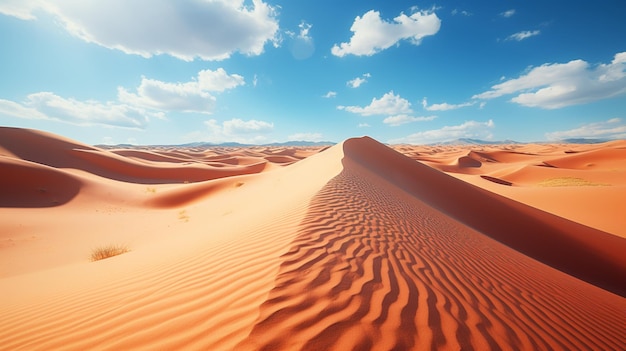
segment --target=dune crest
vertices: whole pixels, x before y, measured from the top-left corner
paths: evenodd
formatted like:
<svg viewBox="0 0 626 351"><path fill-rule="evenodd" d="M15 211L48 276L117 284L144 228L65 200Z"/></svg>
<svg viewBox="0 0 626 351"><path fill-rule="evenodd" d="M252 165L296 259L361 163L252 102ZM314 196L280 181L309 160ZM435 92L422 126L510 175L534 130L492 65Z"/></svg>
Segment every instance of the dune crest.
<svg viewBox="0 0 626 351"><path fill-rule="evenodd" d="M592 166L587 148L554 146L543 151L523 146L514 150L420 149L403 145L405 156L367 137L351 139L329 148L256 147L252 148L173 149L167 148L99 149L44 132L6 128L0 130L0 235L0 350L171 349L210 350L316 350L601 349L626 349L624 284L626 240L513 200L507 191L542 189L522 173L533 171L534 154L541 154L540 161L556 160L554 169L537 165L542 172L592 172L612 181L610 186L596 188L620 189L619 179L613 174L620 151L603 152L602 146L590 155L602 158ZM90 252L109 245L121 245L129 251L92 263ZM511 180L507 187L480 176ZM547 189L564 195L572 189ZM606 146L621 150L620 142Z"/></svg>
<svg viewBox="0 0 626 351"><path fill-rule="evenodd" d="M461 349L608 349L624 347L626 339L615 327L626 321L622 312L626 306L624 299L547 266L519 252L515 251L455 220L447 207L412 184L423 182L434 193L440 194L457 180L442 174L430 174L430 169L412 163L369 138L344 142L343 172L329 182L314 198L298 235L283 259L274 288L261 308L261 314L250 336L239 347L252 350L335 350L358 349L386 350ZM462 194L453 192L442 195L443 201L457 201ZM533 217L520 211L525 221Z"/></svg>

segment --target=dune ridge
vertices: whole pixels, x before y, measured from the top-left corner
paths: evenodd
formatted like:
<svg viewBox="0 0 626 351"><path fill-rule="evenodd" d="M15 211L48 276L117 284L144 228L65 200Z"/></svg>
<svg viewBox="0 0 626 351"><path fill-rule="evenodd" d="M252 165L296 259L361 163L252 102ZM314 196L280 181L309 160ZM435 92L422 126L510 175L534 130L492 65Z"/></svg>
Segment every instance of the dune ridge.
<svg viewBox="0 0 626 351"><path fill-rule="evenodd" d="M624 299L556 270L507 247L453 219L433 206L431 198L421 199L405 182L390 178L398 174L408 174L414 177L412 181L433 183L423 177L424 169L406 173L383 167L394 157L372 140L347 140L344 145L344 171L327 184L314 198L299 234L284 257L274 288L261 308L261 314L249 337L239 347L252 350L336 350L359 349L385 350L520 349L622 349L626 344L621 326L626 320ZM441 181L435 185L438 191L447 184Z"/></svg>
<svg viewBox="0 0 626 351"><path fill-rule="evenodd" d="M579 349L626 350L626 300L623 293L624 260L620 256L626 240L531 207L463 180L473 176L495 188L525 190L518 181L507 187L478 177L519 169L537 149L520 147L509 160L509 150L500 152L435 149L421 152L405 146L405 153L432 161L413 160L367 137L348 140L329 148L167 149L102 150L44 132L0 129L0 162L2 190L0 204L0 350L171 349L224 350L391 350ZM620 152L592 153L602 159L590 167L589 148L547 148L541 160L564 159L563 163L610 172ZM217 177L186 183L181 178L141 173L151 168L201 169ZM125 243L131 251L102 261L89 262L89 252L95 245ZM472 168L450 176L436 167ZM240 172L253 165L265 165L252 173ZM217 168L234 170L230 175L214 173ZM46 192L36 189L47 180ZM8 194L8 183L18 189ZM500 166L512 161L510 170ZM620 189L616 181L608 188ZM565 194L569 189L551 189Z"/></svg>
<svg viewBox="0 0 626 351"><path fill-rule="evenodd" d="M253 164L216 167L197 162L185 164L178 161L172 162L155 161L155 156L145 157L140 162L133 158L121 156L127 153L116 153L56 137L52 134L31 130L2 127L0 131L0 136L3 148L20 159L56 168L69 168L82 170L106 178L126 182L132 182L146 184L160 184L178 182L198 182L236 175L258 173L266 169L267 161L261 161ZM141 154L135 151L132 155L136 156Z"/></svg>

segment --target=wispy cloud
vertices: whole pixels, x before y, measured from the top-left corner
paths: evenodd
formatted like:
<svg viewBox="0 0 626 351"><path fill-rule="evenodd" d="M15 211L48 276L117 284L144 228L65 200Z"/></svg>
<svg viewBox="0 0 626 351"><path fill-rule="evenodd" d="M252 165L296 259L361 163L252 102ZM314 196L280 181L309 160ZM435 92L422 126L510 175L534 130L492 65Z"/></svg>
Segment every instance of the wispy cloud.
<svg viewBox="0 0 626 351"><path fill-rule="evenodd" d="M328 98L333 98L337 96L337 92L333 91L330 91L328 92L321 97Z"/></svg>
<svg viewBox="0 0 626 351"><path fill-rule="evenodd" d="M626 123L619 118L615 118L605 121L591 123L583 125L577 128L563 131L557 131L546 133L546 138L549 140L562 140L572 138L587 138L610 139L626 139Z"/></svg>
<svg viewBox="0 0 626 351"><path fill-rule="evenodd" d="M126 128L141 129L145 128L150 118L163 118L163 113L151 112L139 107L113 102L100 102L92 100L82 101L70 98L65 98L50 92L40 92L28 95L25 102L17 102L0 99L0 114L18 118L48 120L85 126L98 125Z"/></svg>
<svg viewBox="0 0 626 351"><path fill-rule="evenodd" d="M312 132L300 132L302 133L297 133L289 135L287 139L290 141L311 141L313 142L322 141L323 137L324 136L320 133Z"/></svg>
<svg viewBox="0 0 626 351"><path fill-rule="evenodd" d="M454 16L458 14L465 16L470 16L474 15L470 12L465 10L453 9L451 12L452 15Z"/></svg>
<svg viewBox="0 0 626 351"><path fill-rule="evenodd" d="M475 101L458 104L452 104L444 103L434 104L428 105L427 99L425 97L422 101L422 105L425 110L432 111L445 111L457 109L474 105Z"/></svg>
<svg viewBox="0 0 626 351"><path fill-rule="evenodd" d="M540 34L540 30L534 30L532 31L523 31L515 33L511 35L504 40L508 41L521 41Z"/></svg>
<svg viewBox="0 0 626 351"><path fill-rule="evenodd" d="M439 30L441 25L441 21L433 11L417 11L408 16L402 13L391 21L383 20L380 16L380 12L372 10L361 16L357 16L354 21L350 29L353 34L349 41L332 46L331 53L336 56L342 57L346 55L371 56L396 44L402 40L407 40L414 45L419 45L424 37L436 34Z"/></svg>
<svg viewBox="0 0 626 351"><path fill-rule="evenodd" d="M204 141L213 143L234 142L249 144L260 144L268 141L267 134L271 133L274 129L274 124L270 122L258 120L244 120L237 118L232 119L220 122L215 119L211 119L204 122L206 129L193 132L186 135L185 139L191 141Z"/></svg>
<svg viewBox="0 0 626 351"><path fill-rule="evenodd" d="M383 120L383 124L384 123L391 126L398 126L403 125L409 123L418 122L431 121L437 118L436 116L421 116L417 117L403 114L404 115L397 115L388 117Z"/></svg>
<svg viewBox="0 0 626 351"><path fill-rule="evenodd" d="M515 9L511 9L506 11L505 11L501 13L500 12L500 16L507 18L509 18L513 16L516 12L516 10Z"/></svg>
<svg viewBox="0 0 626 351"><path fill-rule="evenodd" d="M150 57L154 55L166 54L188 61L198 58L205 60L220 60L228 58L236 52L248 55L258 55L262 53L266 43L276 41L279 26L275 9L261 0L255 0L246 5L243 1L148 0L130 1L118 0L90 2L89 7L79 1L25 1L7 1L0 3L0 13L23 19L35 20L37 11L44 11L55 16L69 33L85 41L127 53ZM115 25L111 25L111 19L115 19Z"/></svg>
<svg viewBox="0 0 626 351"><path fill-rule="evenodd" d="M363 107L357 106L338 106L338 110L343 110L364 116L377 115L389 115L410 114L412 111L410 102L391 91L382 96L381 99L373 98L371 103L368 105Z"/></svg>
<svg viewBox="0 0 626 351"><path fill-rule="evenodd" d="M584 60L575 60L562 64L546 64L531 69L525 74L517 78L508 80L493 86L491 90L473 96L473 98L486 100L500 97L505 95L518 94L510 100L524 106L548 109L555 109L573 105L588 103L620 95L626 94L626 52L616 54L611 63L592 66Z"/></svg>
<svg viewBox="0 0 626 351"><path fill-rule="evenodd" d="M490 120L486 122L468 121L463 123L463 124L451 126L445 126L439 129L430 130L418 132L405 137L390 140L389 143L396 144L425 144L441 142L453 140L461 138L470 138L490 140L493 137L491 131L495 126L494 121Z"/></svg>

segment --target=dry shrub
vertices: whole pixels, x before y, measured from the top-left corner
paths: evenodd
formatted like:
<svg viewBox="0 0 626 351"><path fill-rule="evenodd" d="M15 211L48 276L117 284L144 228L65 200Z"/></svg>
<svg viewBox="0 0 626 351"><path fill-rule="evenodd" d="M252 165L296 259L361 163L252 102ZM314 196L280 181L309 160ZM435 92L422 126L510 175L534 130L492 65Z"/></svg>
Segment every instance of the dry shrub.
<svg viewBox="0 0 626 351"><path fill-rule="evenodd" d="M127 246L123 245L108 245L93 249L91 255L91 261L98 261L104 259L122 254L130 251Z"/></svg>

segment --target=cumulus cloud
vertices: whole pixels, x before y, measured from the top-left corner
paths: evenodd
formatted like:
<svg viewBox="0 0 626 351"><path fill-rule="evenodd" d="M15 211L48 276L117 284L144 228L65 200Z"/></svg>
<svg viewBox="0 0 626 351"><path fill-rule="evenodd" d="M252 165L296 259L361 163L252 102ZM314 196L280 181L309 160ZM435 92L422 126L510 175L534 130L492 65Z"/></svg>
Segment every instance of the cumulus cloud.
<svg viewBox="0 0 626 351"><path fill-rule="evenodd" d="M163 114L150 112L134 106L112 102L103 103L91 100L85 101L62 97L50 92L41 92L28 95L26 101L21 103L0 99L0 114L19 118L49 120L64 122L77 125L100 125L116 127L144 129L150 117L163 118Z"/></svg>
<svg viewBox="0 0 626 351"><path fill-rule="evenodd" d="M527 73L517 78L508 80L493 86L491 90L473 96L473 98L486 100L500 97L506 95L517 95L510 100L524 106L548 109L556 109L568 106L593 102L599 100L614 97L626 93L626 51L615 55L611 63L592 66L584 60L574 60L567 63L547 64L530 69Z"/></svg>
<svg viewBox="0 0 626 351"><path fill-rule="evenodd" d="M55 16L69 33L87 42L94 43L107 48L120 50L126 53L150 57L154 55L166 54L188 61L198 58L205 60L220 60L229 58L235 51L249 56L262 54L265 44L276 40L279 26L275 9L261 0L252 0L252 5L245 5L243 0L179 0L175 1L163 0L93 0L88 2L55 0L41 1L26 0L22 1L11 0L0 3L0 13L24 19L35 19L37 11L44 11Z"/></svg>
<svg viewBox="0 0 626 351"><path fill-rule="evenodd" d="M486 122L470 121L463 122L463 124L451 126L445 126L439 129L429 130L416 133L410 135L402 138L394 139L390 140L389 143L396 144L425 144L441 142L453 140L461 138L490 139L494 136L490 133L495 126L494 121L490 120Z"/></svg>
<svg viewBox="0 0 626 351"><path fill-rule="evenodd" d="M360 56L371 56L396 44L402 40L407 40L414 45L419 45L424 37L436 34L439 30L441 25L441 21L433 11L419 11L415 12L409 16L403 13L396 17L391 22L382 19L378 11L371 10L362 16L357 16L354 21L350 29L353 34L349 42L332 46L331 53L336 56L342 57L350 54Z"/></svg>
<svg viewBox="0 0 626 351"><path fill-rule="evenodd" d="M626 139L626 124L619 118L615 118L605 121L597 122L583 125L577 128L563 131L557 131L546 133L546 138L549 140L562 140L572 138L587 138L610 139Z"/></svg>
<svg viewBox="0 0 626 351"><path fill-rule="evenodd" d="M434 104L428 105L427 99L425 97L422 101L422 104L423 108L429 111L445 111L457 109L474 105L476 103L474 102L469 102L458 104L450 104L446 103Z"/></svg>
<svg viewBox="0 0 626 351"><path fill-rule="evenodd" d="M515 9L512 9L505 11L499 14L503 17L508 18L509 18L513 16L516 12L516 10Z"/></svg>
<svg viewBox="0 0 626 351"><path fill-rule="evenodd" d="M170 111L195 112L210 114L214 107L216 98L210 93L215 92L221 92L245 84L244 78L238 74L228 75L224 69L220 68L214 71L208 70L203 70L199 72L196 79L189 82L181 83L170 83L152 79L142 78L141 84L137 89L137 93L132 93L121 87L118 88L118 99L122 102L137 106L148 108Z"/></svg>
<svg viewBox="0 0 626 351"><path fill-rule="evenodd" d="M322 141L323 137L321 133L305 132L301 133L297 133L290 135L286 138L290 141L310 141L315 142Z"/></svg>
<svg viewBox="0 0 626 351"><path fill-rule="evenodd" d="M349 87L356 88L360 87L363 83L367 82L367 78L371 77L372 76L368 73L366 73L361 76L362 77L357 77L351 80L350 80L346 83Z"/></svg>
<svg viewBox="0 0 626 351"><path fill-rule="evenodd" d="M207 129L204 131L197 131L186 136L187 139L195 141L202 140L213 143L236 142L250 144L259 144L267 141L266 134L271 133L274 128L273 123L253 119L245 121L241 119L236 118L220 122L214 119L209 120L204 122Z"/></svg>
<svg viewBox="0 0 626 351"><path fill-rule="evenodd" d="M383 123L387 124L391 126L398 126L409 123L416 122L431 121L437 118L436 116L421 116L417 117L404 114L398 115L388 117L383 120Z"/></svg>
<svg viewBox="0 0 626 351"><path fill-rule="evenodd" d="M506 38L505 40L510 41L514 40L517 41L521 41L528 38L539 35L540 34L540 30L534 30L532 31L523 31L515 33Z"/></svg>
<svg viewBox="0 0 626 351"><path fill-rule="evenodd" d="M359 114L363 116L378 115L391 115L408 114L413 113L410 102L403 98L399 95L395 95L393 91L390 91L382 96L381 99L373 98L371 103L365 107L355 106L338 106L338 110L344 110L353 113Z"/></svg>
<svg viewBox="0 0 626 351"><path fill-rule="evenodd" d="M337 96L337 93L334 91L330 91L328 92L324 95L321 97L328 98L333 98Z"/></svg>
<svg viewBox="0 0 626 351"><path fill-rule="evenodd" d="M18 102L0 99L0 114L21 118L60 121L80 125L103 125L130 128L145 128L150 118L165 118L164 111L195 112L208 114L213 111L216 99L212 94L236 87L245 84L243 77L235 74L229 75L221 68L214 71L208 70L200 71L195 79L189 82L181 83L170 83L144 78L134 94L118 86L118 101L112 102L104 102L93 100L82 101L71 98L65 98L50 92L39 92L28 95L24 102Z"/></svg>

